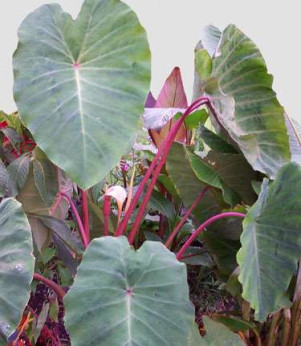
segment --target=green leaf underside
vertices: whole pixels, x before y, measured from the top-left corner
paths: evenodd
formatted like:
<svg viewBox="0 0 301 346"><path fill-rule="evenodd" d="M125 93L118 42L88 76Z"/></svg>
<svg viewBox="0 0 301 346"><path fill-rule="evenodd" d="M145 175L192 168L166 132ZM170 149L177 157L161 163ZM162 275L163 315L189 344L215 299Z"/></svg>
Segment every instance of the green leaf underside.
<svg viewBox="0 0 301 346"><path fill-rule="evenodd" d="M166 166L169 177L174 184L186 208L189 208L195 200L199 194L207 185L199 180L191 167L190 162L185 149L183 145L176 143L174 143L169 153ZM222 208L227 206L222 200L222 193L216 189L211 188L205 195L198 207L193 211L193 215L197 217L200 222L205 220L211 216L220 212Z"/></svg>
<svg viewBox="0 0 301 346"><path fill-rule="evenodd" d="M301 225L301 167L293 162L283 167L278 173L275 181L268 186L268 179L263 182L262 189L257 202L250 209L243 223L244 230L241 236L242 247L236 256L241 271L239 279L243 287L243 296L255 310L255 319L263 322L268 314L279 308L279 301L287 289L291 279L297 269L297 264L301 251L301 237L300 233Z"/></svg>
<svg viewBox="0 0 301 346"><path fill-rule="evenodd" d="M100 181L127 151L134 140L140 114L142 114L144 101L149 89L150 73L150 54L146 35L135 14L128 6L118 0L86 0L78 17L75 21L56 4L42 6L28 16L21 25L19 31L19 44L13 59L15 81L14 88L14 96L22 118L32 133L37 143L52 161L67 172L74 181L84 188L88 188Z"/></svg>
<svg viewBox="0 0 301 346"><path fill-rule="evenodd" d="M16 328L21 318L24 309L29 299L30 285L32 278L34 266L34 259L32 255L33 250L31 233L29 223L23 211L20 203L13 199L10 198L2 200L0 204L0 346L8 344L5 340Z"/></svg>
<svg viewBox="0 0 301 346"><path fill-rule="evenodd" d="M162 243L146 241L138 251L132 250L125 237L106 237L93 240L85 253L73 286L64 299L66 310L66 327L72 339L73 345L142 345L188 345L189 332L194 322L194 310L189 300L186 269L185 265L177 261L174 254L168 251Z"/></svg>
<svg viewBox="0 0 301 346"><path fill-rule="evenodd" d="M213 70L212 77L217 79L219 89L211 92L219 121L238 145L253 168L264 173L273 178L279 169L290 160L290 153L288 137L284 117L284 109L279 103L272 88L273 76L267 73L267 68L264 60L259 50L254 43L237 28L233 25L229 25L223 32L217 55L213 60Z"/></svg>
<svg viewBox="0 0 301 346"><path fill-rule="evenodd" d="M223 193L224 201L233 206L238 203L240 199L238 195L234 191L229 188L215 169L216 162L214 160L207 162L203 159L195 154L194 154L192 150L186 147L184 147L192 169L197 177L199 179L203 182L209 185L220 189Z"/></svg>

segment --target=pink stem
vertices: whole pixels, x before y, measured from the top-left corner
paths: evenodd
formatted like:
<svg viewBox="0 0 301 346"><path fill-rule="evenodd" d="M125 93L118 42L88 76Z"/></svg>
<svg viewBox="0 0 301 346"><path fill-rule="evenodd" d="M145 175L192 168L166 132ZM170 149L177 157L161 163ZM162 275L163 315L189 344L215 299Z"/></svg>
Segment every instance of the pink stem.
<svg viewBox="0 0 301 346"><path fill-rule="evenodd" d="M169 248L173 240L178 233L181 229L194 209L195 209L203 198L205 194L208 189L208 187L205 187L200 193L195 200L191 206L186 212L182 219L181 220L174 229L167 240L165 244L166 247Z"/></svg>
<svg viewBox="0 0 301 346"><path fill-rule="evenodd" d="M68 202L73 212L77 222L80 231L84 246L86 249L89 244L84 227L81 219L75 205L74 204L70 197L66 194L61 192L61 194Z"/></svg>
<svg viewBox="0 0 301 346"><path fill-rule="evenodd" d="M210 218L200 225L196 230L186 241L180 250L177 255L177 258L179 261L182 257L184 253L196 238L201 234L203 230L214 222L221 219L228 217L239 217L244 218L246 214L235 212L227 212L219 214L218 214Z"/></svg>
<svg viewBox="0 0 301 346"><path fill-rule="evenodd" d="M109 219L111 208L110 209L111 203L111 197L109 196L105 196L104 201L103 207L104 225L104 234L105 236L109 236Z"/></svg>
<svg viewBox="0 0 301 346"><path fill-rule="evenodd" d="M90 233L89 218L88 201L87 192L86 190L82 190L82 211L83 223L85 231L88 244L90 243Z"/></svg>
<svg viewBox="0 0 301 346"><path fill-rule="evenodd" d="M42 282L52 289L56 294L59 298L63 299L66 293L62 288L62 287L57 284L54 282L46 278L39 274L35 273L34 272L33 277L34 279Z"/></svg>
<svg viewBox="0 0 301 346"><path fill-rule="evenodd" d="M135 208L147 182L150 177L154 172L156 168L157 163L159 162L159 168L160 166L159 173L164 163L161 166L161 163L164 157L164 154L167 150L167 154L178 131L183 123L185 119L189 114L202 105L210 102L207 97L202 97L194 102L185 112L182 116L173 126L167 137L163 141L154 159L151 164L140 185L122 221L119 225L115 233L115 236L119 236L124 233L129 220L131 215ZM143 210L142 213L143 216Z"/></svg>
<svg viewBox="0 0 301 346"><path fill-rule="evenodd" d="M136 218L130 233L129 236L129 243L132 244L140 225L141 221L143 217L144 211L148 202L161 170L167 159L168 153L179 130L188 115L196 109L200 107L200 106L209 102L208 98L205 97L197 100L189 107L187 109L180 119L176 122L169 133L167 137L167 141L163 147L163 142L160 148L160 150L162 146L163 148L161 154L159 155L159 151L156 156L158 164L153 173L152 179L147 189L145 197L144 197L140 207Z"/></svg>

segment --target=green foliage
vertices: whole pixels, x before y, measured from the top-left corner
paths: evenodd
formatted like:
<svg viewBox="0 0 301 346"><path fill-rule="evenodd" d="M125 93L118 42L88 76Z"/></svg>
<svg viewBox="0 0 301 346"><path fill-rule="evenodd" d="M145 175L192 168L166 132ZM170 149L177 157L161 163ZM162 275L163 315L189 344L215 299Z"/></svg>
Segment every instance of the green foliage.
<svg viewBox="0 0 301 346"><path fill-rule="evenodd" d="M290 150L284 115L284 109L279 103L272 88L273 77L267 73L267 68L264 60L259 50L254 43L237 28L233 25L229 25L223 32L218 47L218 51L213 57L213 71L207 85L203 88L212 97L218 123L217 127L222 126L220 130L224 129L237 144L253 168L264 173L273 179L279 169L291 159Z"/></svg>
<svg viewBox="0 0 301 346"><path fill-rule="evenodd" d="M143 345L147 344L174 345L186 345L190 329L194 322L194 312L188 296L188 286L186 282L186 267L175 259L175 255L167 250L161 243L146 241L137 252L131 249L125 237L106 237L93 240L86 252L77 274L74 284L64 300L66 308L66 325L72 339L73 345L112 345L130 344Z"/></svg>
<svg viewBox="0 0 301 346"><path fill-rule="evenodd" d="M56 4L42 6L32 13L24 20L19 29L19 44L13 59L15 81L14 94L22 119L32 133L37 143L53 163L64 169L71 178L83 188L89 188L101 180L117 164L120 157L128 151L135 138L139 117L143 112L143 104L149 88L150 74L150 54L146 35L135 14L128 6L121 2L113 0L86 0L78 17L75 21Z"/></svg>
<svg viewBox="0 0 301 346"><path fill-rule="evenodd" d="M14 331L18 324L28 300L30 291L30 283L32 279L34 264L34 259L32 255L33 249L30 227L29 223L22 209L21 204L12 198L1 200L0 207L0 299L0 345L6 345L6 341L9 335Z"/></svg>
<svg viewBox="0 0 301 346"><path fill-rule="evenodd" d="M282 298L288 287L291 279L297 270L297 266L301 251L301 198L301 167L293 162L283 167L278 173L274 182L268 186L268 179L263 182L262 189L257 202L251 207L243 223L244 230L241 236L242 247L237 256L237 260L241 270L239 279L243 287L242 296L248 301L255 310L255 318L260 321L264 321L268 314L278 309Z"/></svg>
<svg viewBox="0 0 301 346"><path fill-rule="evenodd" d="M281 337L298 332L300 268L297 274L301 248L301 145L300 126L284 112L272 88L272 80L262 56L255 44L232 24L222 32L213 26L207 27L195 51L194 103L188 107L180 69L175 66L156 100L150 92L143 110L150 83L150 54L146 34L133 11L119 0L85 0L79 15L75 21L56 4L45 5L28 15L20 26L18 47L13 58L15 80L14 95L19 111L11 114L0 112L0 344L17 343L23 338L27 343L43 343L45 335L61 345L60 335L53 335L48 327L47 322L63 324L59 312L64 294L65 321L73 345L226 345L243 345L242 333L250 344L268 334ZM40 286L32 284L32 299L27 307L34 265L33 252L36 260L34 277L49 286L49 294L38 309L32 307ZM291 332L284 328L279 311L271 324L269 314L292 304L290 326ZM207 306L212 292L223 301L213 303L213 310ZM143 114L145 129L138 118ZM201 339L198 327L206 332ZM29 318L33 308L35 320ZM190 299L196 304L196 315ZM278 321L277 330L270 329ZM241 217L247 214L242 226ZM233 295L228 297L222 288ZM199 313L205 326L200 323Z"/></svg>

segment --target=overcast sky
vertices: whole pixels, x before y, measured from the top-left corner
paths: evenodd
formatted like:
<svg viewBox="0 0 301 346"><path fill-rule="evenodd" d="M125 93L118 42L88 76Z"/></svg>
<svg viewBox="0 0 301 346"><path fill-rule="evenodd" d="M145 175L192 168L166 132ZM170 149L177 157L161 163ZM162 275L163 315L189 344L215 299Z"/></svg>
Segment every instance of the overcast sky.
<svg viewBox="0 0 301 346"><path fill-rule="evenodd" d="M179 66L182 71L184 82L189 99L191 98L193 78L193 54L194 48L200 37L202 29L205 25L213 24L222 29L229 23L235 24L257 44L266 60L269 70L274 76L274 89L277 93L280 101L290 115L301 121L301 110L299 104L301 97L301 52L300 37L301 31L300 8L300 1L296 0L214 0L207 1L199 0L125 0L136 12L148 33L152 55L152 91L156 95L159 91L164 81L174 66ZM24 17L39 6L54 1L36 0L0 0L0 37L1 41L0 68L0 108L9 113L16 109L12 93L13 80L11 58L17 44L17 29ZM57 0L65 10L76 16L82 4L83 0Z"/></svg>

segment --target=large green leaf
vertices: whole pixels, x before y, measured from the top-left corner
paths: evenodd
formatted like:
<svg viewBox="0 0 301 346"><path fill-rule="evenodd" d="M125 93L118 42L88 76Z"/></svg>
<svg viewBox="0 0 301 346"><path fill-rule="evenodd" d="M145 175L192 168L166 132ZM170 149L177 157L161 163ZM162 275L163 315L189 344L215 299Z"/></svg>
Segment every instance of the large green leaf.
<svg viewBox="0 0 301 346"><path fill-rule="evenodd" d="M297 270L297 265L301 250L301 167L294 163L290 163L282 168L277 175L276 180L268 186L268 179L263 182L262 189L257 202L250 209L243 223L244 230L241 236L242 247L238 253L237 260L241 271L239 279L243 287L243 297L250 302L251 306L255 311L255 318L260 321L264 321L267 315L279 307L279 301L287 289L291 279Z"/></svg>
<svg viewBox="0 0 301 346"><path fill-rule="evenodd" d="M32 255L33 250L31 233L29 223L23 211L20 203L13 199L9 198L3 200L0 204L0 345L7 345L6 339L16 328L21 318L24 309L29 299L30 291L30 283L32 279L34 267L34 259Z"/></svg>
<svg viewBox="0 0 301 346"><path fill-rule="evenodd" d="M108 345L112 346L127 345L188 345L189 332L194 322L194 310L189 300L186 269L185 265L177 261L174 254L166 249L162 243L146 241L138 251L133 251L125 237L104 237L92 241L85 253L74 283L64 300L66 311L66 326L72 340L72 345Z"/></svg>
<svg viewBox="0 0 301 346"><path fill-rule="evenodd" d="M229 25L223 32L218 48L218 52L213 59L213 65L212 78L216 80L215 84L210 82L206 90L213 98L213 102L217 115L219 124L229 133L231 137L238 145L253 168L264 173L273 178L279 169L290 160L290 152L289 143L284 116L284 109L279 103L272 88L273 77L269 74L264 60L257 46L234 25Z"/></svg>
<svg viewBox="0 0 301 346"><path fill-rule="evenodd" d="M33 135L37 143L52 161L67 172L74 181L84 188L88 188L100 181L127 151L135 138L139 117L143 112L143 104L149 89L150 75L150 54L145 31L139 22L134 12L125 4L117 0L86 0L78 17L75 21L56 4L42 6L28 16L23 22L19 30L19 44L13 59L15 81L14 88L14 95L21 117Z"/></svg>
<svg viewBox="0 0 301 346"><path fill-rule="evenodd" d="M187 157L187 153L183 145L176 143L174 143L169 153L166 166L169 177L174 184L186 208L191 206L201 191L207 186L205 183L198 179L190 164L189 158ZM227 206L223 201L221 192L213 187L205 195L198 207L193 212L200 222L205 220L211 216L220 212L222 208Z"/></svg>

